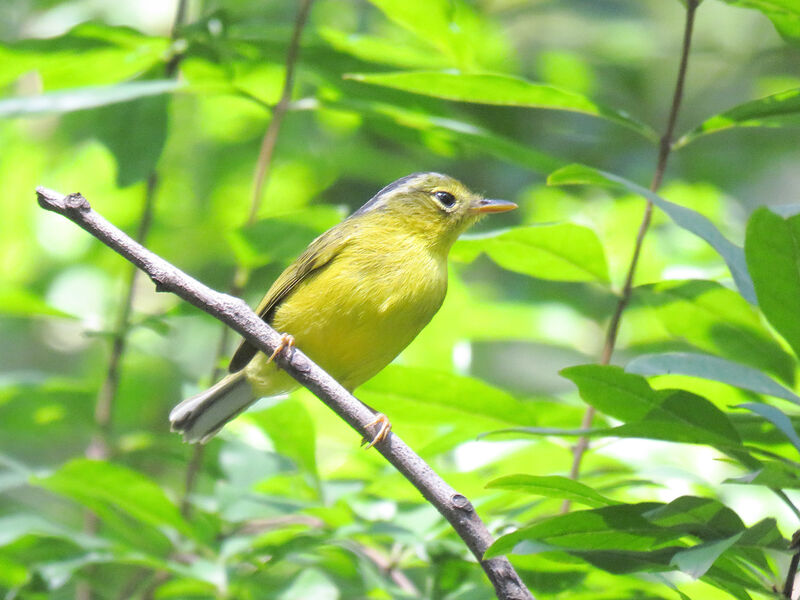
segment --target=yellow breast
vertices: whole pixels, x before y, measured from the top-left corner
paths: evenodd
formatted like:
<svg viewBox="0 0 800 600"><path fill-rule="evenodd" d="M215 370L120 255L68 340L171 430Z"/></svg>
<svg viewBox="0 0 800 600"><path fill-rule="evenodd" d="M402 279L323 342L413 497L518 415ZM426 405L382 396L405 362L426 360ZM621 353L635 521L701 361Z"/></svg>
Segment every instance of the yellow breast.
<svg viewBox="0 0 800 600"><path fill-rule="evenodd" d="M288 298L277 307L272 322L275 329L293 335L298 347L347 388L351 390L373 376L395 358L417 335L439 309L446 293L447 281L446 256L429 248L414 237L398 232L391 236L384 236L381 243L353 241L327 265L298 285ZM273 388L292 386L288 376L276 372L274 366L265 364L264 356L259 354L248 367L248 377L260 393L265 395L283 390Z"/></svg>

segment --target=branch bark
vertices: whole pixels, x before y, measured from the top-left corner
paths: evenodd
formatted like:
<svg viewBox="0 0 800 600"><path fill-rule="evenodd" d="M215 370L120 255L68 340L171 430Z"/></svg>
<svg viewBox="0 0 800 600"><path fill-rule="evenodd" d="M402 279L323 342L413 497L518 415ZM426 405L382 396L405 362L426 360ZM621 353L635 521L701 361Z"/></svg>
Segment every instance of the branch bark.
<svg viewBox="0 0 800 600"><path fill-rule="evenodd" d="M663 135L660 139L656 166L650 189L655 192L661 185L671 151L675 128L683 94L696 11L701 0L687 0L685 21L680 62L667 124ZM600 361L600 365L609 365L614 352L623 312L629 303L632 295L634 278L644 240L652 219L653 206L651 202L647 201L643 217L637 233L633 251L620 297L608 326ZM583 436L578 441L573 451L573 460L570 472L570 479L578 479L581 463L589 444L589 437ZM596 411L591 405L585 412L580 426L583 430L590 428ZM571 503L567 500L562 505L561 512L567 512Z"/></svg>
<svg viewBox="0 0 800 600"><path fill-rule="evenodd" d="M280 335L255 314L243 300L215 291L187 275L128 236L92 209L87 200L80 194L65 195L39 186L36 191L40 206L68 218L141 269L154 281L157 291L173 293L228 325L261 351L270 354L280 343ZM532 600L532 596L506 557L500 557L484 560L482 555L494 540L468 499L452 488L422 459L394 433L374 447L421 492L423 496L447 519L482 566L500 600ZM276 356L277 364L313 393L363 437L372 437L366 426L374 419L373 413L298 349Z"/></svg>

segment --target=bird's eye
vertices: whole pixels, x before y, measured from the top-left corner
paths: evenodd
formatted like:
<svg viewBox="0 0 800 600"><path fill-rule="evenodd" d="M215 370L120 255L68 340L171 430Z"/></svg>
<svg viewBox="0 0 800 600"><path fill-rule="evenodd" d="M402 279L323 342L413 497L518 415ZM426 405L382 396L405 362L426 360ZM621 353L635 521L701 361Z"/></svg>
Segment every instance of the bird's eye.
<svg viewBox="0 0 800 600"><path fill-rule="evenodd" d="M435 198L444 206L448 208L452 207L456 203L456 199L453 194L445 191L435 191L434 194Z"/></svg>

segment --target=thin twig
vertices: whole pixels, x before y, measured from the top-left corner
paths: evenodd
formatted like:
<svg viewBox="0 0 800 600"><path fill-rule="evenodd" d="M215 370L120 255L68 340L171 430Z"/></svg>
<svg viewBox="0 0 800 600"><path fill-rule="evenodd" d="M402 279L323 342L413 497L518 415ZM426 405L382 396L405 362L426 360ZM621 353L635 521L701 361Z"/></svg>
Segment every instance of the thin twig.
<svg viewBox="0 0 800 600"><path fill-rule="evenodd" d="M687 5L680 63L667 124L663 135L660 139L656 168L649 188L655 192L661 185L672 147L672 141L683 95L696 11L700 0L688 0ZM636 238L633 252L619 299L608 326L600 360L600 365L608 365L613 355L619 330L622 315L632 296L633 282L639 260L644 239L650 225L653 209L652 203L648 200ZM572 465L570 471L570 478L577 479L583 457L588 447L589 441L587 437L581 437L574 448ZM590 428L596 411L591 405L586 411L581 423L581 428ZM562 512L568 512L570 503L566 500L562 505Z"/></svg>
<svg viewBox="0 0 800 600"><path fill-rule="evenodd" d="M285 63L283 85L279 101L273 108L272 116L262 139L254 173L253 190L246 225L252 225L257 217L262 195L263 188L270 174L274 152L282 122L291 101L296 64L299 57L299 47L302 34L313 0L303 0L298 10L291 39L287 51ZM192 449L192 455L186 469L183 495L181 499L181 513L188 519L191 513L190 497L193 492L199 470L202 466L205 446L197 443ZM222 374L219 363L226 351L230 337L230 328L224 327L221 332L213 362L210 380L214 383ZM249 276L249 270L238 264L229 292L233 296L241 296Z"/></svg>
<svg viewBox="0 0 800 600"><path fill-rule="evenodd" d="M125 234L92 209L86 199L79 194L64 195L41 187L36 189L40 207L65 216L146 272L154 282L157 291L173 293L228 325L259 350L269 355L281 344L281 336L253 312L243 300L215 291L190 277ZM533 598L506 557L486 559L482 557L494 539L467 498L454 490L421 458L394 433L374 446L447 519L481 565L501 600ZM372 436L375 432L368 429L374 418L374 414L328 374L304 355L300 349L277 354L275 362L291 376L317 396L363 437Z"/></svg>
<svg viewBox="0 0 800 600"><path fill-rule="evenodd" d="M794 551L791 560L782 592L783 596L788 599L792 598L794 583L798 567L800 563L800 530L794 533L790 542L789 549Z"/></svg>

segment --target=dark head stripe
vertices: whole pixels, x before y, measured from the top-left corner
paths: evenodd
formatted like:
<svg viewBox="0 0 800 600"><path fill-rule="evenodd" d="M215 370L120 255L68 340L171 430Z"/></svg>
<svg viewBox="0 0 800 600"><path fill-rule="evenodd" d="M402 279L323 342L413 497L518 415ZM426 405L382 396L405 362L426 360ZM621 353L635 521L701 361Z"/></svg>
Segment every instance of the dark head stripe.
<svg viewBox="0 0 800 600"><path fill-rule="evenodd" d="M424 176L435 176L444 177L443 175L433 172L415 172L394 181L383 188L361 207L350 216L360 215L370 211L378 207L383 199L389 194L398 188L417 178Z"/></svg>

